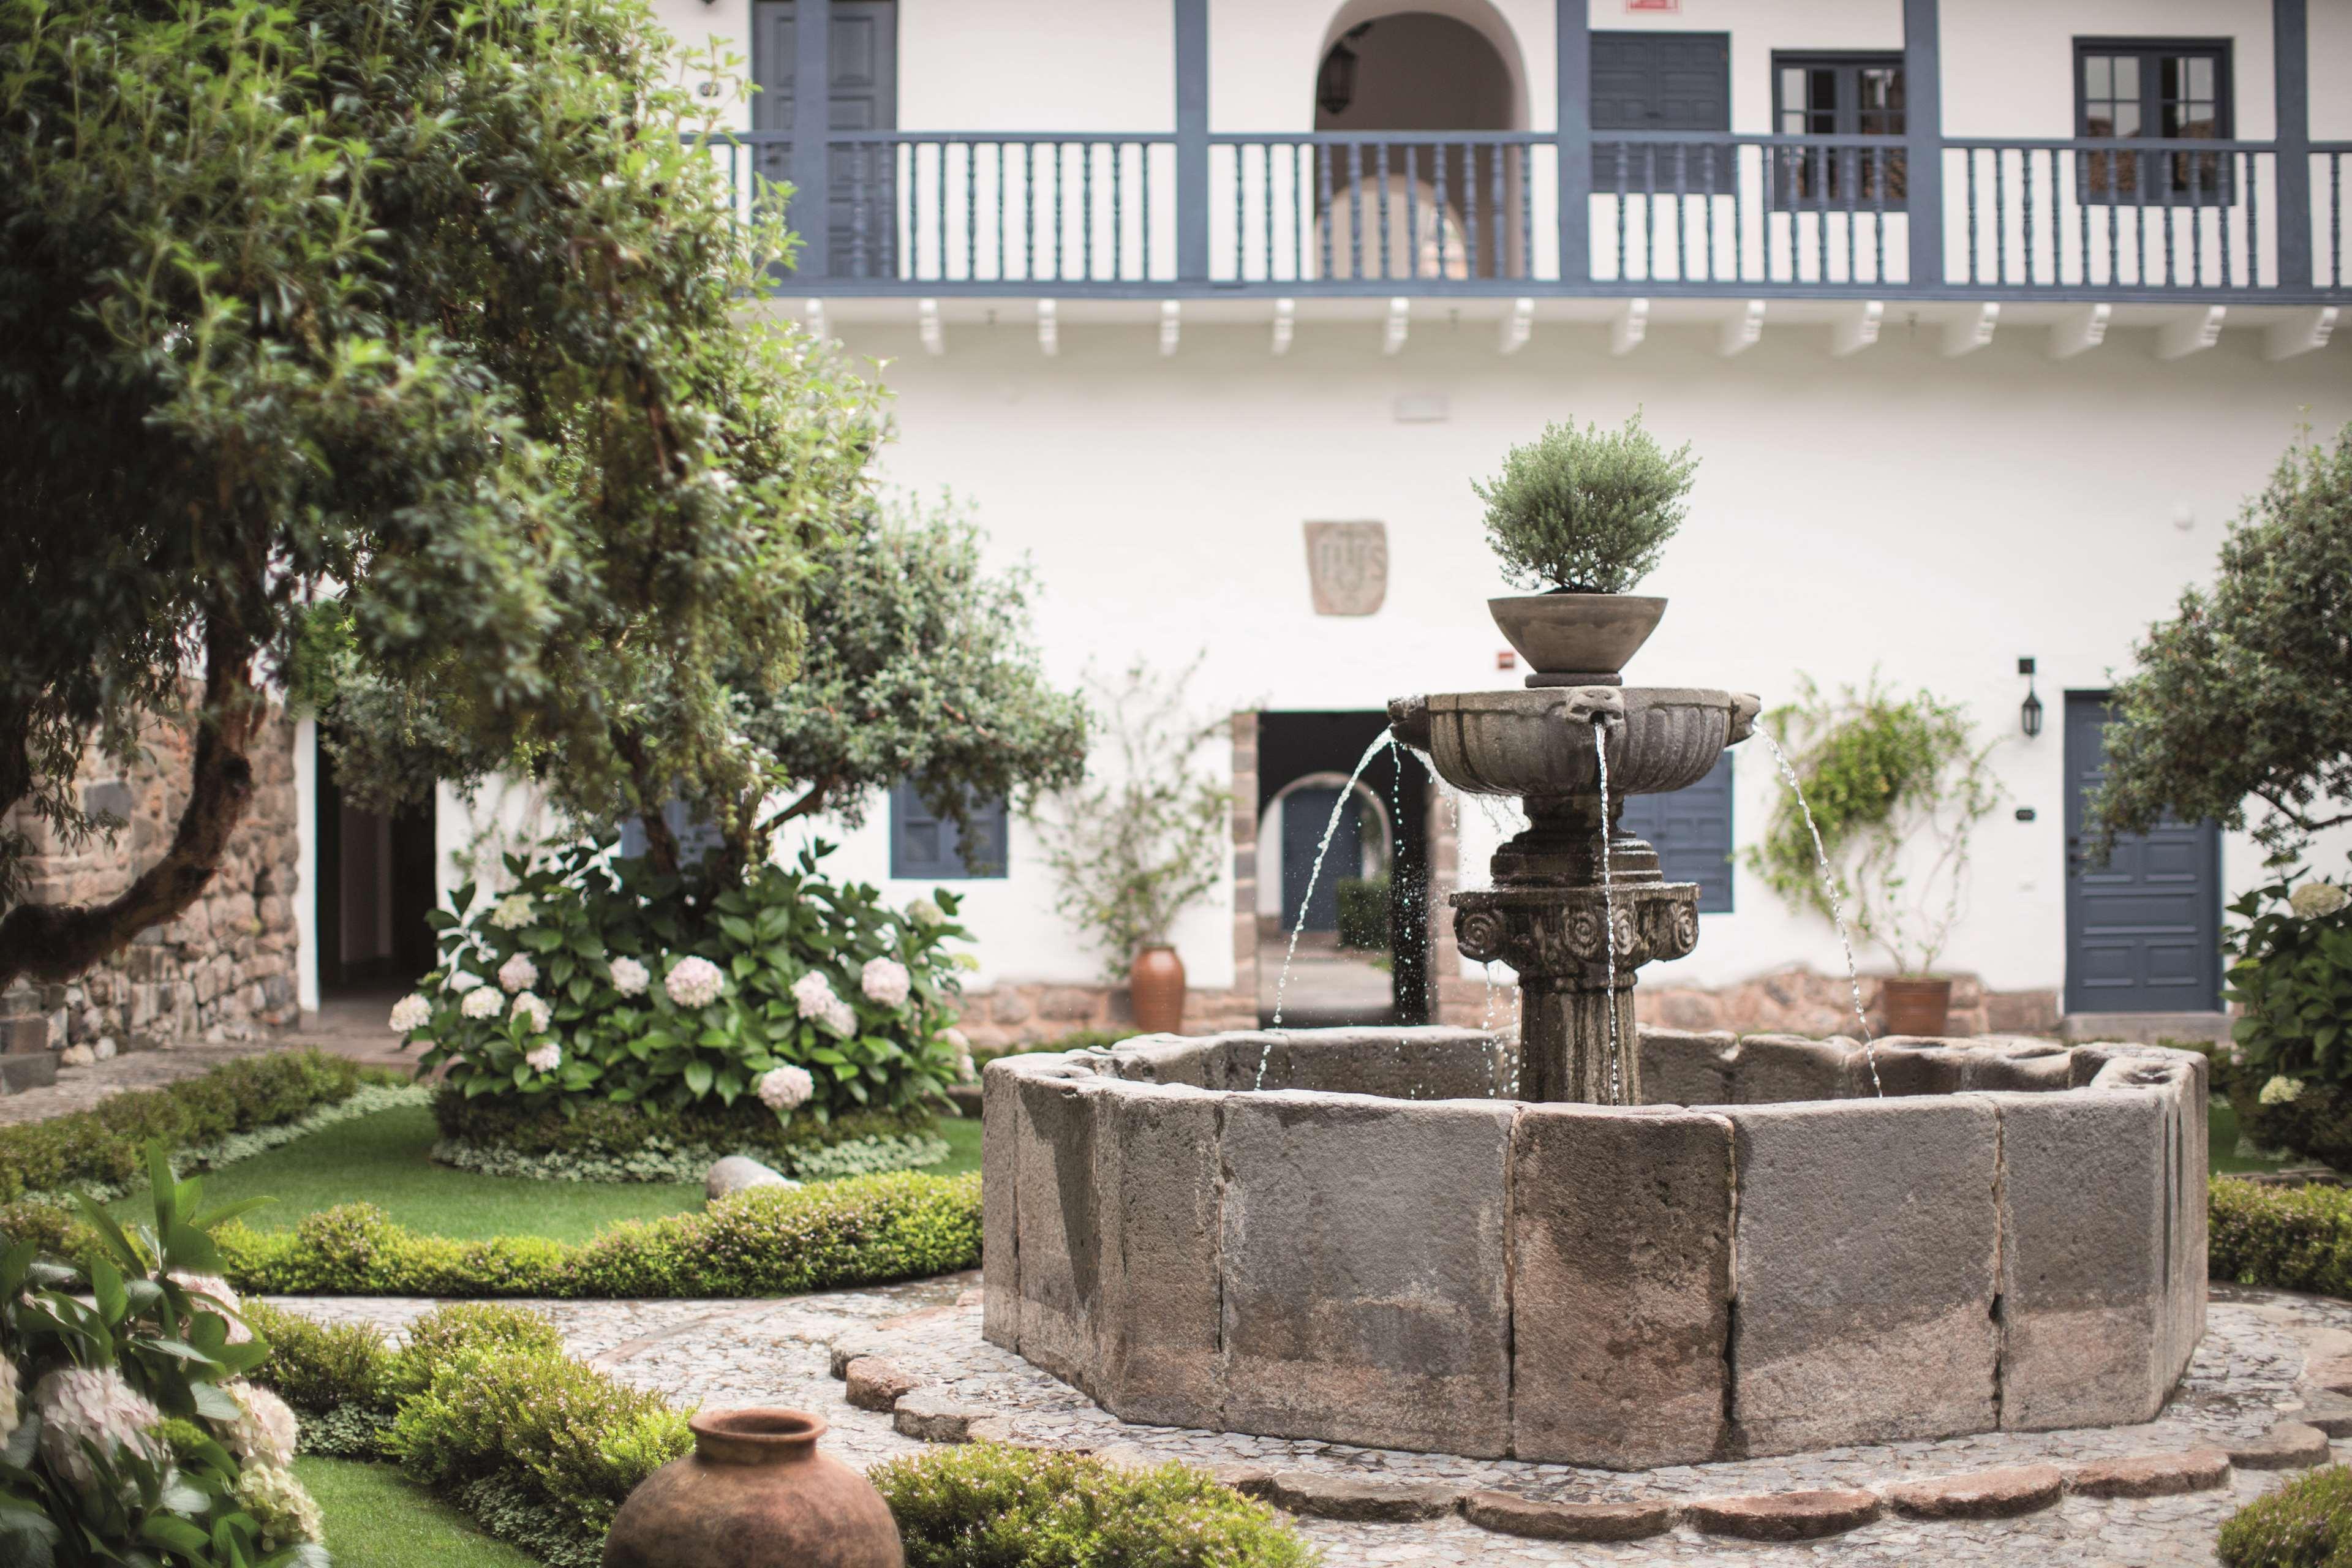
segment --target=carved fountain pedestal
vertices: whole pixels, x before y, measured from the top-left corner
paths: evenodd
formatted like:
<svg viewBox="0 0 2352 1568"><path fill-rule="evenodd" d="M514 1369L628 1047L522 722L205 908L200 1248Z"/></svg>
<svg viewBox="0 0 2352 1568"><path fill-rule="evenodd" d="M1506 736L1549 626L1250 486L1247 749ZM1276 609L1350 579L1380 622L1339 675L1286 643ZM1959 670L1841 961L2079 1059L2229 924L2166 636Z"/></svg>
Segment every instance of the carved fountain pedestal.
<svg viewBox="0 0 2352 1568"><path fill-rule="evenodd" d="M1642 964L1690 953L1697 941L1696 885L1664 881L1655 849L1618 825L1627 795L1680 789L1705 776L1724 749L1746 738L1760 703L1753 696L1706 689L1595 685L1407 698L1390 706L1398 738L1426 752L1440 775L1464 793L1515 795L1523 799L1530 825L1492 857L1493 888L1453 895L1460 951L1475 962L1504 962L1517 973L1522 994L1519 1099L1627 1105L1642 1101L1633 992ZM1600 762L1604 736L1608 766L1606 805Z"/></svg>

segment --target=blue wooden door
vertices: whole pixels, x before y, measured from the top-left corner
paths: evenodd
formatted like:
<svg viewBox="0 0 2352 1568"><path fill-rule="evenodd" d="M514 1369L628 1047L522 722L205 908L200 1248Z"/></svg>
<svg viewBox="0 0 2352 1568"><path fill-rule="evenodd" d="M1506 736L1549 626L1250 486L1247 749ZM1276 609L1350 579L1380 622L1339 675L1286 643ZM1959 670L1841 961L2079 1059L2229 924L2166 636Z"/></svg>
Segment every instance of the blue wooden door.
<svg viewBox="0 0 2352 1568"><path fill-rule="evenodd" d="M2220 1006L2220 836L2213 822L2181 824L2168 820L2147 835L2119 837L2105 867L2093 865L2087 857L2086 806L2104 776L2104 731L2112 713L2105 693L2068 693L2065 700L2064 765L2066 772L2066 1010L2085 1013L2211 1012Z"/></svg>
<svg viewBox="0 0 2352 1568"><path fill-rule="evenodd" d="M1361 797L1350 792L1309 900L1308 888L1323 836L1341 793L1335 785L1297 789L1282 799L1282 856L1283 925L1286 931L1297 927L1301 908L1307 910L1306 931L1336 931L1338 928L1338 881L1361 876L1360 817Z"/></svg>
<svg viewBox="0 0 2352 1568"><path fill-rule="evenodd" d="M834 278L897 278L897 153L887 146L840 143L831 151L828 199L829 243L825 271ZM831 0L828 57L829 126L837 132L896 130L896 0ZM795 0L756 0L753 12L752 67L760 89L751 104L755 130L793 130L796 81ZM759 149L759 171L771 181L789 181L792 165L790 144L766 144Z"/></svg>
<svg viewBox="0 0 2352 1568"><path fill-rule="evenodd" d="M1705 777L1682 790L1662 795L1635 795L1626 798L1617 826L1646 841L1658 852L1662 875L1669 882L1694 882L1699 887L1698 911L1706 914L1733 910L1733 754L1727 750Z"/></svg>

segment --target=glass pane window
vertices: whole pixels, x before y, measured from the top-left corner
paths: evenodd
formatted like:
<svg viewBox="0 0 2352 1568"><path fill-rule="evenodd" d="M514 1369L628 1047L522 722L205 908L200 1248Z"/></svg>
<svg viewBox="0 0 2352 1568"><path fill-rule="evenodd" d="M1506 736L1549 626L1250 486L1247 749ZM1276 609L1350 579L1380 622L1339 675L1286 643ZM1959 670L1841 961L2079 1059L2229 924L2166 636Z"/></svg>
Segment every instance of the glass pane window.
<svg viewBox="0 0 2352 1568"><path fill-rule="evenodd" d="M1780 53L1774 57L1775 127L1780 135L1830 137L1891 137L1905 134L1903 68L1899 55ZM1902 149L1867 146L1783 146L1772 150L1769 172L1775 205L1824 205L1851 208L1902 205L1905 189Z"/></svg>
<svg viewBox="0 0 2352 1568"><path fill-rule="evenodd" d="M2078 135L2086 139L2227 140L2231 136L2227 43L2114 40L2077 41ZM2112 202L2227 202L2231 164L2230 154L2158 151L2140 153L2084 153L2080 176L2086 199Z"/></svg>

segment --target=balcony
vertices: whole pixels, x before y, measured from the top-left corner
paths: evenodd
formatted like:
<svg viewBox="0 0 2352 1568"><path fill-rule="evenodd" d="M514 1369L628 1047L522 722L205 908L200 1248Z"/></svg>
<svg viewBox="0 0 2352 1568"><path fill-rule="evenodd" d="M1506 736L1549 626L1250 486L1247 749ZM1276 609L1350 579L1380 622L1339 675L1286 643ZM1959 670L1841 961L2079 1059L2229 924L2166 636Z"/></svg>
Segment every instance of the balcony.
<svg viewBox="0 0 2352 1568"><path fill-rule="evenodd" d="M786 215L810 241L786 289L815 297L1294 298L1324 296L1759 298L2287 304L2337 302L2346 297L2340 193L2349 142L2312 143L2300 155L2266 141L1938 139L1934 179L1916 178L1920 144L1899 137L1622 134L1585 139L1568 157L1591 161L1589 184L1561 179L1563 140L1549 132L1210 134L1201 178L1186 181L1176 134L833 132L824 150L831 199L821 242L798 203ZM794 168L792 132L743 132L710 140L746 205Z"/></svg>

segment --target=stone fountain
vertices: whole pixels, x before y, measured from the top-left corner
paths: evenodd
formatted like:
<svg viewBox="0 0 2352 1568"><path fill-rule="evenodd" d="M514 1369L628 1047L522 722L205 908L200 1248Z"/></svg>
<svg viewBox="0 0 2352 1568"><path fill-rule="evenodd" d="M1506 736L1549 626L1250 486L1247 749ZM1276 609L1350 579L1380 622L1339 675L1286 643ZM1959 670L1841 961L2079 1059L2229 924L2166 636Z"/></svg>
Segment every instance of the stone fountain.
<svg viewBox="0 0 2352 1568"><path fill-rule="evenodd" d="M1640 965L1693 951L1696 888L1663 880L1654 851L1615 823L1624 795L1685 787L1751 731L1758 700L1727 691L1617 686L1613 670L1563 675L1539 668L1528 689L1403 699L1391 707L1395 731L1461 791L1520 796L1530 826L1494 856L1492 888L1454 896L1461 951L1513 966L1524 989L1523 1039L1444 1026L1140 1037L1112 1048L1000 1058L984 1071L984 1333L1134 1422L1624 1469L1969 1433L2145 1422L2159 1411L2204 1331L2206 1068L2193 1052L2035 1041L1816 1040L1636 1028L1631 994Z"/></svg>

